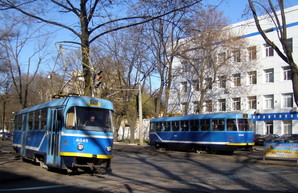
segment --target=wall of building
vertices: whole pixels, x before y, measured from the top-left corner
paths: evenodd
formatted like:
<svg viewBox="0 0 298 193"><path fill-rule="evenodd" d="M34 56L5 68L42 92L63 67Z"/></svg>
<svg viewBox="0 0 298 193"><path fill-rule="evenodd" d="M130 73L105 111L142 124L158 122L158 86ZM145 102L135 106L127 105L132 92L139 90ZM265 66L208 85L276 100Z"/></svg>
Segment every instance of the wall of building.
<svg viewBox="0 0 298 193"><path fill-rule="evenodd" d="M289 112L296 106L292 98L292 105L285 107L283 103L284 97L290 94L293 95L292 84L292 80L284 80L284 68L288 66L274 51L274 56L266 56L265 42L258 32L253 19L245 21L228 26L226 26L241 36L243 36L248 43L248 46L256 46L257 54L256 60L252 61L255 65L255 70L257 73L257 83L253 85L249 85L249 76L247 72L241 72L241 87L248 88L248 92L241 95L238 93L233 94L233 92L230 93L218 92L218 96L211 98L214 103L213 112L219 112L218 103L218 99L226 99L226 111L232 111L232 99L236 97L241 97L241 112L250 113L274 113ZM188 88L186 93L181 90L181 82L186 81L185 77L191 77L192 71L189 71L184 74L174 79L173 85L171 89L171 99L170 97L168 112L177 113L183 113L183 106L187 101L189 106L187 110L188 114L192 114L195 113L194 101L198 100L200 93L199 93L191 88L191 82L188 82ZM292 38L294 60L298 62L298 10L298 6L287 8L286 11L288 38ZM297 120L291 121L291 127L293 128L288 131L284 131L283 126L283 122L280 120L273 120L273 133L281 135L287 133L298 133L298 125ZM268 29L267 34L272 41L280 46L274 24L264 15L261 20L261 25L264 29ZM267 134L266 126L266 122L262 121L256 121L256 133L263 134ZM256 109L249 109L248 100L248 96L256 96ZM274 82L266 82L266 75L273 69ZM273 96L272 108L268 108L266 104L269 100L268 96ZM174 62L174 67L181 68L181 63L177 58Z"/></svg>

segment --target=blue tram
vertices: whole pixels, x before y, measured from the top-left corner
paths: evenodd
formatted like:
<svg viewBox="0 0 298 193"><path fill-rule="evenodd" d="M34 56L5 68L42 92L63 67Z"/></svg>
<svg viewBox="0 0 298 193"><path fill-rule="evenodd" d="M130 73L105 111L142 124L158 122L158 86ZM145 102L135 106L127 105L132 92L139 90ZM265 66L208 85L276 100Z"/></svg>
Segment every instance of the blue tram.
<svg viewBox="0 0 298 193"><path fill-rule="evenodd" d="M13 145L16 155L22 158L39 162L41 166L48 168L57 168L66 169L70 172L75 172L78 168L89 169L93 172L105 173L110 170L110 163L112 156L113 133L112 128L112 118L113 104L109 101L97 98L73 96L54 100L18 111L15 115L15 127L13 141Z"/></svg>
<svg viewBox="0 0 298 193"><path fill-rule="evenodd" d="M225 151L231 153L238 149L246 149L250 150L254 144L253 137L254 133L252 127L250 124L250 115L237 113L221 113L217 114L202 114L182 116L171 117L155 118L150 121L150 134L149 136L151 145L157 148L175 148L199 151L206 151L210 153L214 153L218 151Z"/></svg>

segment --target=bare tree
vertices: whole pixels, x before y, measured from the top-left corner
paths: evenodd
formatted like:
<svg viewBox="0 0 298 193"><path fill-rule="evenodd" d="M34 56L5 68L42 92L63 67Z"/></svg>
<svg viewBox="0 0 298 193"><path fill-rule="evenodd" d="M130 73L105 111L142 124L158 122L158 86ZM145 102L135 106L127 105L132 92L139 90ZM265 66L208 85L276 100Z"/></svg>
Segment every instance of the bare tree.
<svg viewBox="0 0 298 193"><path fill-rule="evenodd" d="M100 91L101 96L110 100L115 104L115 112L118 123L115 124L119 126L123 118L127 121L130 128L130 142L133 143L134 139L135 128L137 117L137 100L138 86L141 82L143 89L146 82L146 79L150 73L152 67L147 61L147 48L143 42L142 34L141 31L144 30L140 27L136 27L128 29L122 31L114 32L107 37L105 41L101 41L94 49L100 47L102 52L98 51L93 53L99 53L98 59L94 61L97 66L104 69L103 78L103 82ZM103 58L99 56L106 56ZM116 129L115 133L117 133Z"/></svg>
<svg viewBox="0 0 298 193"><path fill-rule="evenodd" d="M73 3L70 1L63 1L51 0L41 4L39 0L21 1L15 1L1 0L0 3L2 10L14 9L21 13L40 21L66 29L79 38L79 42L73 41L64 41L66 42L80 45L81 49L82 62L82 66L85 84L84 95L92 95L92 67L89 60L90 48L90 44L100 37L110 32L133 26L142 24L155 19L191 6L201 1L202 0L190 1L183 1L177 6L166 7L161 5L165 4L164 0L156 1L152 1L149 5L159 5L164 8L160 12L155 12L150 15L143 14L124 17L112 17L114 11L112 7L118 5L118 2L110 1L109 0L103 1L96 0L94 1L82 0L78 3ZM57 20L52 19L48 19L48 17L41 14L45 8L40 5L47 6L46 12L59 10L60 13L63 13L68 16L74 16L73 18L77 20L80 25L77 28L77 23L73 25L70 23L62 23L60 16ZM132 1L124 1L121 6L127 5L132 6ZM138 6L144 2L142 1L136 1L136 6ZM36 8L37 12L30 12ZM105 27L109 26L109 28Z"/></svg>
<svg viewBox="0 0 298 193"><path fill-rule="evenodd" d="M0 97L2 105L1 106L2 108L0 112L1 112L0 128L2 128L2 130L0 130L0 132L4 133L5 128L7 129L8 127L7 122L12 118L9 116L7 116L7 105L9 101L10 96L9 93L11 86L11 79L8 72L8 69L5 69L5 65L2 64L0 70ZM5 136L6 135L2 135L2 140L4 140Z"/></svg>
<svg viewBox="0 0 298 193"><path fill-rule="evenodd" d="M30 85L33 81L38 72L39 68L45 57L43 50L45 47L45 42L40 39L38 46L32 49L32 53L26 52L26 56L28 56L27 62L21 59L25 51L25 47L29 44L32 39L38 39L38 36L34 32L30 32L30 26L23 25L20 23L14 23L9 26L13 26L11 32L15 35L11 37L8 37L2 41L0 43L4 50L5 57L5 61L4 63L9 71L15 91L18 97L19 102L22 106L24 108L28 106L28 101L29 89ZM21 29L24 30L21 33Z"/></svg>
<svg viewBox="0 0 298 193"><path fill-rule="evenodd" d="M193 9L185 9L178 12L172 13L150 22L146 24L146 30L144 32L145 43L150 51L150 56L151 64L154 68L154 75L158 76L160 80L158 90L154 93L155 101L155 117L159 117L160 113L165 111L165 115L167 110L170 94L170 89L172 85L173 71L172 72L173 64L173 60L181 46L178 42L185 36L185 21L190 18L194 11L192 10L199 10L197 6ZM164 4L167 6L174 3L179 4L179 1L170 2ZM161 8L156 8L157 11Z"/></svg>
<svg viewBox="0 0 298 193"><path fill-rule="evenodd" d="M284 0L279 0L275 3L277 1L268 0L266 1L248 0L250 9L252 12L256 26L259 32L263 38L266 43L267 44L272 47L282 60L289 64L291 70L292 78L292 83L294 98L296 105L298 105L298 68L293 56L292 49L290 43L288 39L287 26L286 17L284 7ZM273 42L267 35L265 26L261 25L259 16L264 13L266 13L268 17L267 19L271 20L275 25L276 31L281 47L277 46L277 42Z"/></svg>
<svg viewBox="0 0 298 193"><path fill-rule="evenodd" d="M198 13L193 21L189 23L187 30L189 33L189 37L184 39L179 42L182 46L177 57L180 61L181 65L174 70L177 77L178 83L183 85L175 85L172 93L178 93L178 97L175 98L176 104L172 106L174 107L181 104L184 104L183 114L188 114L189 105L191 101L196 103L195 113L202 113L204 105L206 107L205 111L213 111L213 104L208 104L209 101L220 96L242 96L248 93L248 89L239 86L230 88L229 83L233 84L233 78L232 74L239 75L240 80L240 73L247 72L253 65L244 59L245 55L244 51L247 45L244 39L239 38L238 34L232 32L227 26L227 20L221 15L223 14L210 7L208 9L202 10ZM169 111L175 111L174 109Z"/></svg>

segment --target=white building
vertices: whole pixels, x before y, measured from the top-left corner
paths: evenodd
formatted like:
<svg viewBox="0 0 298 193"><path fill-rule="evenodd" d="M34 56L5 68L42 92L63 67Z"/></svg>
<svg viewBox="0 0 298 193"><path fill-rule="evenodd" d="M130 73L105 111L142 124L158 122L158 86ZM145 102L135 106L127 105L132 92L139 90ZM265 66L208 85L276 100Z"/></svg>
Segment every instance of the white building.
<svg viewBox="0 0 298 193"><path fill-rule="evenodd" d="M206 100L203 106L203 113L216 112L241 112L253 114L256 125L256 133L263 134L290 134L298 133L298 114L294 112L297 109L293 98L293 93L290 70L288 65L274 52L272 48L267 46L257 29L254 20L253 19L227 26L247 41L249 46L240 53L246 55L246 60L252 62L255 66L246 70L240 69L230 70L230 81L225 81L223 86L221 82L216 86L217 91ZM192 70L186 70L183 76L176 77L173 81L173 85L171 89L168 112L183 114L185 110L189 114L195 114L200 94L196 89L198 82L196 79L190 80ZM287 24L288 39L292 47L294 61L298 62L298 5L285 10L286 14ZM265 16L261 20L262 29L266 29L266 33L272 41L279 45L279 42L274 23ZM176 58L174 65L177 69L184 65L182 61ZM243 93L232 92L237 88L243 88ZM223 87L232 88L228 91L224 89L220 90ZM220 76L217 81L220 81Z"/></svg>

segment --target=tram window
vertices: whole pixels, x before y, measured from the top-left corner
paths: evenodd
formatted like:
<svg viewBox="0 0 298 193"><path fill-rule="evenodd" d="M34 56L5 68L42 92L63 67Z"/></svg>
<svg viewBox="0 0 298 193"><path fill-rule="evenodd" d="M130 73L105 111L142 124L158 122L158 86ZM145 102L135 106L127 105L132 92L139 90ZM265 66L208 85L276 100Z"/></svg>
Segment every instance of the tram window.
<svg viewBox="0 0 298 193"><path fill-rule="evenodd" d="M32 112L30 112L28 118L28 130L32 130L33 129L33 125L34 121L33 123L34 119L34 113Z"/></svg>
<svg viewBox="0 0 298 193"><path fill-rule="evenodd" d="M208 119L204 119L200 120L201 131L210 131L210 120Z"/></svg>
<svg viewBox="0 0 298 193"><path fill-rule="evenodd" d="M38 111L34 112L34 128L33 129L35 130L39 130L39 125L40 117L40 113L41 112Z"/></svg>
<svg viewBox="0 0 298 193"><path fill-rule="evenodd" d="M236 119L227 119L227 130L230 131L237 131Z"/></svg>
<svg viewBox="0 0 298 193"><path fill-rule="evenodd" d="M43 109L42 111L41 109L41 120L40 118L41 124L41 128L39 129L44 130L46 129L47 113L47 109Z"/></svg>
<svg viewBox="0 0 298 193"><path fill-rule="evenodd" d="M155 123L150 123L150 131L155 131Z"/></svg>
<svg viewBox="0 0 298 193"><path fill-rule="evenodd" d="M170 122L164 122L164 127L165 125L164 130L165 131L170 131Z"/></svg>
<svg viewBox="0 0 298 193"><path fill-rule="evenodd" d="M190 131L199 131L199 121L197 120L191 120L190 123Z"/></svg>
<svg viewBox="0 0 298 193"><path fill-rule="evenodd" d="M157 122L156 125L156 131L162 131L162 122Z"/></svg>
<svg viewBox="0 0 298 193"><path fill-rule="evenodd" d="M250 129L249 124L247 119L238 119L239 132L240 131L249 131Z"/></svg>
<svg viewBox="0 0 298 193"><path fill-rule="evenodd" d="M179 121L173 121L172 124L172 131L179 131Z"/></svg>
<svg viewBox="0 0 298 193"><path fill-rule="evenodd" d="M224 131L224 125L225 127L224 120L225 119L213 119L212 122L212 130L215 131Z"/></svg>
<svg viewBox="0 0 298 193"><path fill-rule="evenodd" d="M66 120L66 128L69 129L75 129L76 124L75 126L75 124L76 122L74 110L74 107L73 107L69 109L67 113Z"/></svg>
<svg viewBox="0 0 298 193"><path fill-rule="evenodd" d="M188 120L186 121L181 121L181 130L184 131L188 131L189 129L188 130L189 126L189 121Z"/></svg>
<svg viewBox="0 0 298 193"><path fill-rule="evenodd" d="M60 108L57 112L57 125L56 130L59 131L61 130L63 122L63 110L61 109Z"/></svg>
<svg viewBox="0 0 298 193"><path fill-rule="evenodd" d="M22 124L22 115L18 115L16 116L14 122L15 120L15 130L21 130L22 126L21 128Z"/></svg>

